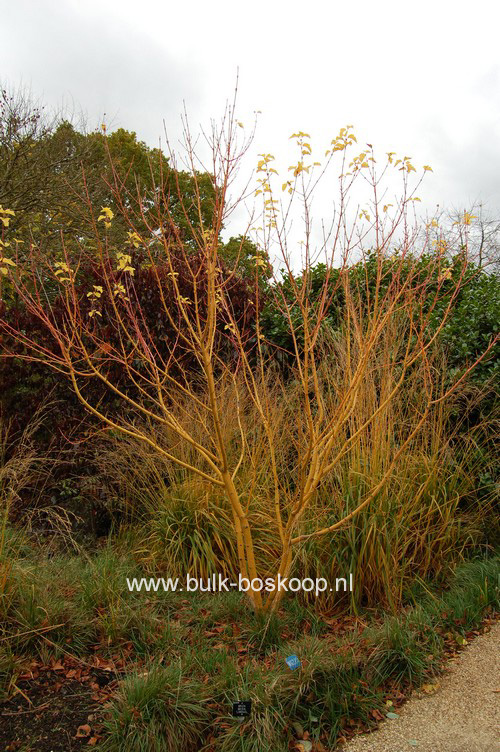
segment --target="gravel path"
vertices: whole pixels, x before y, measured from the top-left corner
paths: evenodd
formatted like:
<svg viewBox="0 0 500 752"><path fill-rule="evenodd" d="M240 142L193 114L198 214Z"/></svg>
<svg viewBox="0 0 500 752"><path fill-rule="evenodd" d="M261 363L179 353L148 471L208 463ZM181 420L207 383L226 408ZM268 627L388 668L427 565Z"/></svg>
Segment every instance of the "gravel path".
<svg viewBox="0 0 500 752"><path fill-rule="evenodd" d="M449 671L441 678L439 687L434 695L414 695L400 711L398 719L384 721L379 729L373 733L356 738L342 748L342 752L440 752L500 752L500 692L500 623L496 623L489 632L476 638L468 647L451 661Z"/></svg>

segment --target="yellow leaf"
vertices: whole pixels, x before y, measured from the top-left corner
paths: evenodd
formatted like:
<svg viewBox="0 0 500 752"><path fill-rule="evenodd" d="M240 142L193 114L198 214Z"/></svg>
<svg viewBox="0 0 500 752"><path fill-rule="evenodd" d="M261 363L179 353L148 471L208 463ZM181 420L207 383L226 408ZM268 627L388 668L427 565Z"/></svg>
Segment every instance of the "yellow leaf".
<svg viewBox="0 0 500 752"><path fill-rule="evenodd" d="M113 219L114 215L113 211L108 207L102 207L100 216L98 217L98 221L105 221L106 228L110 226L108 223Z"/></svg>
<svg viewBox="0 0 500 752"><path fill-rule="evenodd" d="M0 220L5 227L8 227L10 222L10 216L15 216L15 215L14 211L9 209L4 209L0 204Z"/></svg>
<svg viewBox="0 0 500 752"><path fill-rule="evenodd" d="M141 239L137 232L127 232L127 233L129 240L133 245L135 248L139 247L140 242L141 244Z"/></svg>
<svg viewBox="0 0 500 752"><path fill-rule="evenodd" d="M438 690L440 686L440 682L435 682L437 683L431 684L432 683L422 685L421 690L427 694L433 694Z"/></svg>
<svg viewBox="0 0 500 752"><path fill-rule="evenodd" d="M424 165L424 168L423 166L424 171L433 171L431 167L428 165Z"/></svg>
<svg viewBox="0 0 500 752"><path fill-rule="evenodd" d="M119 252L117 256L118 265L116 271L121 271L130 272L133 277L135 269L131 265L132 260L130 255Z"/></svg>
<svg viewBox="0 0 500 752"><path fill-rule="evenodd" d="M439 277L439 281L447 280L451 278L452 276L452 272L451 268L447 268Z"/></svg>

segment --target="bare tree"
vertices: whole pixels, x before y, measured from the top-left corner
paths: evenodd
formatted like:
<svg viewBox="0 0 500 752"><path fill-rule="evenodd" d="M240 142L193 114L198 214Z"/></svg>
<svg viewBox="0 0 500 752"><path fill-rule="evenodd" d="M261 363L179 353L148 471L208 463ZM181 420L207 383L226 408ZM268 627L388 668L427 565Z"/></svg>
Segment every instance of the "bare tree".
<svg viewBox="0 0 500 752"><path fill-rule="evenodd" d="M254 257L255 336L248 338L230 300L233 274L222 269L219 234L230 213L245 197L230 195L249 141L238 142L241 132L233 104L206 136L211 154L210 172L216 191L210 224L203 223L195 142L185 122L185 158L193 176L199 220L194 221L180 190L175 198L182 207L193 241L188 250L170 211L170 196L159 190L155 207L146 212L139 196L134 203L116 172L112 187L116 206L130 228L121 248L108 241L115 214L108 206L92 219L102 282L90 287L84 282L85 251L76 262L62 245L63 260L43 267L39 261L20 267L14 255L4 256L4 284L12 285L23 305L50 335L50 345L42 344L6 313L0 323L4 353L38 361L66 375L81 403L102 424L153 447L163 457L219 491L231 510L241 575L252 583L247 594L257 610L275 610L283 594L278 581L290 575L296 550L309 539L331 535L354 519L386 485L401 455L424 424L431 409L451 393L438 391L431 352L459 291L467 264L455 268L439 254L422 266L417 229L410 219L416 188L410 185L414 168L409 158L390 155L379 172L371 145L354 155L356 140L351 128L343 128L330 145L323 166L313 160L308 134L296 133L298 161L290 168L276 199L274 157L262 154L257 167L258 193L263 199L262 226L257 232L260 250ZM391 439L391 459L351 512L339 507L332 524L316 526L307 514L322 482L334 472L354 442L373 433L415 369L420 373L420 388L412 425ZM268 293L289 328L292 344L288 353L294 385L293 444L286 459L281 455L276 405L290 398L287 385L271 365L271 348L260 325L262 294L259 279L273 256L280 256L285 281L276 279ZM268 511L276 534L276 563L273 572L259 572L251 500L264 453L270 464ZM135 269L132 248L143 253L162 303L157 313L175 332L175 340L163 352L147 321L135 285ZM323 178L331 168L340 170L336 211L329 229L316 244L310 204ZM301 275L294 274L290 224L294 203L299 202L303 219ZM354 420L365 382L373 378L375 361L383 365L384 381L377 384L366 419ZM123 412L111 414L91 397L87 387L96 380L124 404ZM383 180L394 169L402 179L401 197L384 205ZM333 302L342 299L343 324L334 335L328 334L328 318ZM358 182L370 186L370 201L354 209L348 200ZM339 377L334 390L324 387L329 358L334 358ZM325 265L320 289L312 293L313 266L320 259ZM429 323L434 308L445 299L442 323L431 331ZM198 366L193 372L183 367L183 356L189 352ZM180 285L179 264L189 279L189 293ZM162 428L169 440L161 443L151 426ZM222 407L229 400L232 406L230 422ZM117 364L127 383L115 378ZM221 331L227 348L218 348ZM56 286L60 292L56 301L50 291Z"/></svg>

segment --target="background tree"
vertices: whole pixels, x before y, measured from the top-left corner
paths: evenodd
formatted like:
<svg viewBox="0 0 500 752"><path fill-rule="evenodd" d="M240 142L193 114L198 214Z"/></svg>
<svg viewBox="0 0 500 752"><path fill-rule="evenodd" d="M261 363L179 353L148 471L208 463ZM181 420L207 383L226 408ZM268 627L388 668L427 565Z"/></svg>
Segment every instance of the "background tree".
<svg viewBox="0 0 500 752"><path fill-rule="evenodd" d="M63 229L68 249L72 240L89 243L94 234L94 224L103 205L112 207L114 191L119 184L122 198L130 206L140 197L144 212L154 205L156 192L165 193L169 198L172 219L187 242L186 221L194 221L198 206L196 191L200 193L200 211L205 222L211 214L214 197L214 188L208 174L197 174L197 184L187 172L173 170L160 150L150 148L132 132L120 128L108 134L104 126L92 133L79 128L59 114L50 115L23 90L10 93L2 88L0 96L0 204L15 211L11 224L13 234L24 243L44 243L46 252L52 253L51 244ZM122 243L128 228L119 215L113 226L113 238ZM184 197L183 207L177 202L179 193Z"/></svg>

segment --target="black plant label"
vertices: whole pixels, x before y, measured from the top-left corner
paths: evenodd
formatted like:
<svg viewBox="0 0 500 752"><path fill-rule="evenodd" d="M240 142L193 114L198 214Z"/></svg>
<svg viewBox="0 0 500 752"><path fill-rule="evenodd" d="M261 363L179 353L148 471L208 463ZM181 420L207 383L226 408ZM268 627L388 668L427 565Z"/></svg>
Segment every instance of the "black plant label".
<svg viewBox="0 0 500 752"><path fill-rule="evenodd" d="M234 717L241 718L245 718L249 716L251 712L251 699L246 701L241 701L233 703L232 714Z"/></svg>

